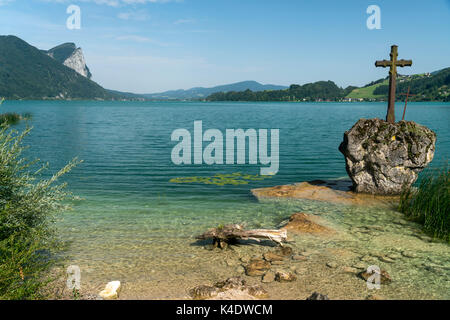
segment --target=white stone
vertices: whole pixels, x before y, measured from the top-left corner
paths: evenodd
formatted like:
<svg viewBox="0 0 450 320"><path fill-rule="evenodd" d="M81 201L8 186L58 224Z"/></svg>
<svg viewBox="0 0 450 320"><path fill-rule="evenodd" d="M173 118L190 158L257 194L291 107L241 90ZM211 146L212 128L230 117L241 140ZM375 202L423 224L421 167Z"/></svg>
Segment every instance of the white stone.
<svg viewBox="0 0 450 320"><path fill-rule="evenodd" d="M118 293L120 289L121 285L120 281L110 281L106 286L104 290L99 293L99 295L104 299L108 299L106 300L113 299L117 299L118 297Z"/></svg>

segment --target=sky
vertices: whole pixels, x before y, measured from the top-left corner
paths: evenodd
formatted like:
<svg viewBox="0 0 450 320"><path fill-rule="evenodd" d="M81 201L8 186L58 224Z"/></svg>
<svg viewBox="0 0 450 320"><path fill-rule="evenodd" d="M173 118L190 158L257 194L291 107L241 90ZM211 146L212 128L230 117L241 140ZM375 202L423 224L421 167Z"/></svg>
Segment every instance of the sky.
<svg viewBox="0 0 450 320"><path fill-rule="evenodd" d="M331 80L340 86L356 85L360 86L388 75L388 69L374 67L375 60L388 59L391 44L398 44L399 58L413 59L413 66L400 69L401 74L430 72L450 66L450 0L409 1L323 0L312 1L294 0L54 0L0 0L0 35L14 35L41 49L47 49L66 42L73 42L82 48L94 80L105 88L138 93L150 93L201 86L207 87L247 80L280 85L301 84L322 80ZM68 29L66 23L70 15L66 11L71 4L79 6L81 14L80 29ZM371 4L380 7L380 29L369 29L366 22L372 14L366 11Z"/></svg>

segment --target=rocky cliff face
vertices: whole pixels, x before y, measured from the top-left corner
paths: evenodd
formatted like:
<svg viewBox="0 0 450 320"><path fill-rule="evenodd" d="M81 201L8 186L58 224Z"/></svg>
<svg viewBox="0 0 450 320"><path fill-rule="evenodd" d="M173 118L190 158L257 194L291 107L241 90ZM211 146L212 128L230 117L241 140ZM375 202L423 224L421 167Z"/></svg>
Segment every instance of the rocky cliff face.
<svg viewBox="0 0 450 320"><path fill-rule="evenodd" d="M433 159L435 149L436 135L433 131L412 121L401 121L393 124L379 119L359 119L351 129L344 134L344 141L340 144L339 149L345 156L347 172L353 182L354 191L365 193L387 195L399 194L404 186L409 186L417 180L418 173L424 169Z"/></svg>
<svg viewBox="0 0 450 320"><path fill-rule="evenodd" d="M91 74L86 64L84 56L81 48L78 48L62 63L66 66L74 70L85 77L90 79L91 78Z"/></svg>
<svg viewBox="0 0 450 320"><path fill-rule="evenodd" d="M44 51L46 54L58 61L64 65L74 70L86 78L90 79L92 75L91 74L87 65L81 48L77 48L74 43L65 43L46 51Z"/></svg>

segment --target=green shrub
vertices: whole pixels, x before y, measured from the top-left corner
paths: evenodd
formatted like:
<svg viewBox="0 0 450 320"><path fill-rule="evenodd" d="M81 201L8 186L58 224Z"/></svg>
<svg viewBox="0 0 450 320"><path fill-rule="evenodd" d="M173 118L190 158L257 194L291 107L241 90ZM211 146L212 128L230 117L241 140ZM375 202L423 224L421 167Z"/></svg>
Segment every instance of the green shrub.
<svg viewBox="0 0 450 320"><path fill-rule="evenodd" d="M425 231L436 237L444 239L450 243L450 171L447 163L443 168L439 169L425 171L418 184L417 188L414 187L404 190L400 198L399 210L412 219L424 225Z"/></svg>
<svg viewBox="0 0 450 320"><path fill-rule="evenodd" d="M56 184L58 178L69 171L79 162L75 159L50 178L46 179L39 178L43 171L47 169L47 165L41 166L36 170L37 161L29 161L21 156L25 148L22 144L24 137L30 132L29 128L20 133L3 125L0 130L0 299L36 299L45 298L47 293L47 285L53 280L50 274L50 269L56 265L65 243L57 238L54 222L57 213L70 208L66 200L73 199L72 195L65 191L66 184Z"/></svg>

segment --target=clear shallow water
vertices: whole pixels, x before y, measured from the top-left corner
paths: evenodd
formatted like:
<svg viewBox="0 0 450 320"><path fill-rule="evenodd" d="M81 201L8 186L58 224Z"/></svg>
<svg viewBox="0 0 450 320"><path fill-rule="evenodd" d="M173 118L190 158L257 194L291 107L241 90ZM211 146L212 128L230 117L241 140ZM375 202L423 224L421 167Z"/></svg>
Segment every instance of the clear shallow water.
<svg viewBox="0 0 450 320"><path fill-rule="evenodd" d="M316 179L342 178L346 176L344 159L337 149L344 131L350 128L358 118L385 117L385 103L215 103L181 102L65 102L9 101L2 106L3 111L28 112L33 114L31 125L35 128L25 142L31 146L27 155L49 162L54 171L76 156L85 161L67 176L71 191L86 199L74 204L74 211L65 214L60 224L62 236L73 241L70 263L80 265L85 285L96 289L107 281L117 279L127 284L124 297L147 298L182 297L189 286L232 275L235 268L223 265L225 255L231 259L238 257L230 253L214 254L195 244L193 236L219 223L244 222L250 227L273 227L298 210L320 215L331 227L349 235L337 238L332 244L322 239L306 238L296 239L295 246L317 248L319 255L328 247L351 249L361 255L374 251L389 251L401 246L420 252L419 258L400 260L394 272L402 275L396 293L411 287L424 289L439 298L449 298L448 245L423 241L414 236L414 224L399 227L391 221L401 218L389 208L359 208L307 201L259 203L249 195L249 189ZM240 172L247 174L258 174L260 165L210 166L204 165L174 166L169 156L175 143L170 141L172 130L184 127L192 132L194 120L203 120L203 129L215 128L225 132L226 128L280 129L280 171L270 179L235 186L228 185L180 184L170 183L169 179L187 176L212 176L216 174ZM414 120L434 130L438 137L435 157L431 165L437 166L450 156L450 103L409 103L406 120ZM387 230L370 235L351 233L354 227L379 224ZM253 246L242 246L238 255L263 249ZM400 118L404 104L398 103L396 116ZM423 267L424 263L438 264L434 269ZM406 266L413 272L397 271Z"/></svg>

